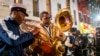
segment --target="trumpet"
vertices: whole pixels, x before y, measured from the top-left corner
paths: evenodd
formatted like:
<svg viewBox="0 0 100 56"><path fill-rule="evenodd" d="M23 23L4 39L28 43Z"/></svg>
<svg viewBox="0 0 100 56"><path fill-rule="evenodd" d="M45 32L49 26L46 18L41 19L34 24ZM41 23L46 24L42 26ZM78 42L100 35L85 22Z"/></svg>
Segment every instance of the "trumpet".
<svg viewBox="0 0 100 56"><path fill-rule="evenodd" d="M39 23L41 22L33 20L27 19L25 20L21 23L19 27L20 27L20 30L24 33L31 32L34 28L35 27L39 27L37 25L41 24Z"/></svg>

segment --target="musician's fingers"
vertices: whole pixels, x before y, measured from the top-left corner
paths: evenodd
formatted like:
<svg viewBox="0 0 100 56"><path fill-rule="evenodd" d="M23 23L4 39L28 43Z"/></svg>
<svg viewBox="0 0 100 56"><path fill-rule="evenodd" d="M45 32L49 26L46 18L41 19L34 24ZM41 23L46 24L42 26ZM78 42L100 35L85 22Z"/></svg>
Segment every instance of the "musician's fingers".
<svg viewBox="0 0 100 56"><path fill-rule="evenodd" d="M32 30L33 35L35 35L39 33L40 31L41 30L37 27L33 27L35 28Z"/></svg>

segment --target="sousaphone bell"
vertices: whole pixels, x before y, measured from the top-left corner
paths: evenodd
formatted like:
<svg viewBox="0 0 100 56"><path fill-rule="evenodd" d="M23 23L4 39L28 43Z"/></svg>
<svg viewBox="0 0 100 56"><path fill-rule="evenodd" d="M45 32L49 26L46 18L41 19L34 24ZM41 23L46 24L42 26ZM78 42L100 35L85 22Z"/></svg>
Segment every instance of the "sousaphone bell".
<svg viewBox="0 0 100 56"><path fill-rule="evenodd" d="M73 25L73 21L72 16L70 10L69 10L65 8L64 9L60 9L57 14L56 17L55 22L58 27L63 31L64 31L64 32L69 30L72 26Z"/></svg>

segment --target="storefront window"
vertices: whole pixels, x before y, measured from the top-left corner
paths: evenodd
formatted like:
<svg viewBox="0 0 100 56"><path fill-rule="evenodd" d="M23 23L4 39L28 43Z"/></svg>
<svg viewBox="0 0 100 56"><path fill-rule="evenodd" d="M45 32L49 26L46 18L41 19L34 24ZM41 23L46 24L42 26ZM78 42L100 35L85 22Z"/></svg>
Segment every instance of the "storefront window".
<svg viewBox="0 0 100 56"><path fill-rule="evenodd" d="M57 4L58 10L61 9L61 4L59 3Z"/></svg>
<svg viewBox="0 0 100 56"><path fill-rule="evenodd" d="M73 1L74 4L75 2L75 0L71 0Z"/></svg>
<svg viewBox="0 0 100 56"><path fill-rule="evenodd" d="M82 14L80 12L79 15L79 19L81 23L83 20Z"/></svg>
<svg viewBox="0 0 100 56"><path fill-rule="evenodd" d="M76 11L74 9L73 13L74 11L74 20L76 26L77 24L76 15Z"/></svg>
<svg viewBox="0 0 100 56"><path fill-rule="evenodd" d="M14 3L22 3L22 0L14 0Z"/></svg>
<svg viewBox="0 0 100 56"><path fill-rule="evenodd" d="M37 16L38 18L39 14L39 9L38 0L33 0L33 16Z"/></svg>

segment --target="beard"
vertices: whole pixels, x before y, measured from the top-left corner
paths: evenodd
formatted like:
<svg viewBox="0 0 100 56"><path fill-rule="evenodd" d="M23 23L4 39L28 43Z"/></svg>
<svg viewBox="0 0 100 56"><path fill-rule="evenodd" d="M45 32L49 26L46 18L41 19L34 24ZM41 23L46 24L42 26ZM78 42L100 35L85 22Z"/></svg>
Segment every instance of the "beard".
<svg viewBox="0 0 100 56"><path fill-rule="evenodd" d="M46 25L50 25L50 22L45 22L42 24Z"/></svg>

